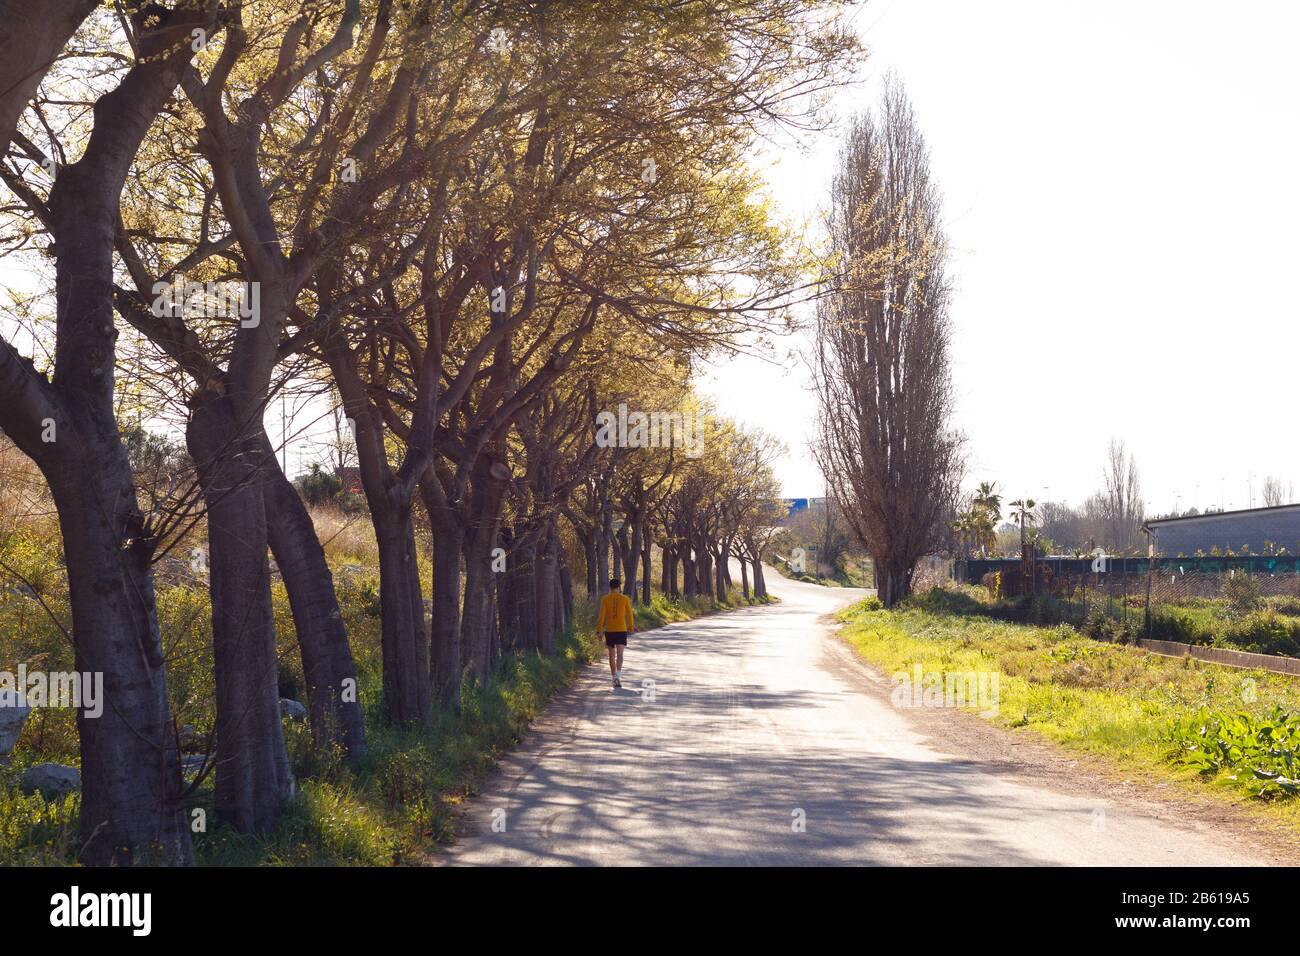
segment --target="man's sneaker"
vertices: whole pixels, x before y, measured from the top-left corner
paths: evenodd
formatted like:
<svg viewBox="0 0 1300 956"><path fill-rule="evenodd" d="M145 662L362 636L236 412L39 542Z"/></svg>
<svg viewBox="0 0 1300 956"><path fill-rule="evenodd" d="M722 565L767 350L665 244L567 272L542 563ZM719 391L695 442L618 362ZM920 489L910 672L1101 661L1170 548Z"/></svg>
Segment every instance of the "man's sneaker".
<svg viewBox="0 0 1300 956"><path fill-rule="evenodd" d="M621 681L616 678L613 683L614 689L621 689Z"/></svg>

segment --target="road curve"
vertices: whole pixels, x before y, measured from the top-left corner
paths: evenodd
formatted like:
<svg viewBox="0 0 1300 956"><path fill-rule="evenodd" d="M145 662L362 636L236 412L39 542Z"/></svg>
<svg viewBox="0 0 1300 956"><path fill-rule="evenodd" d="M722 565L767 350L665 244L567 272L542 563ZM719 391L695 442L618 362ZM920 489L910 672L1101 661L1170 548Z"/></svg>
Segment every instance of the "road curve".
<svg viewBox="0 0 1300 956"><path fill-rule="evenodd" d="M888 684L855 659L821 618L865 593L790 582L772 570L768 585L782 603L717 615L633 636L626 658L623 691L612 691L605 666L591 666L552 707L464 812L457 841L439 856L444 863L466 865L1257 865L1268 861L1213 831L1158 818L1134 804L1021 777L992 762L944 753L888 700Z"/></svg>

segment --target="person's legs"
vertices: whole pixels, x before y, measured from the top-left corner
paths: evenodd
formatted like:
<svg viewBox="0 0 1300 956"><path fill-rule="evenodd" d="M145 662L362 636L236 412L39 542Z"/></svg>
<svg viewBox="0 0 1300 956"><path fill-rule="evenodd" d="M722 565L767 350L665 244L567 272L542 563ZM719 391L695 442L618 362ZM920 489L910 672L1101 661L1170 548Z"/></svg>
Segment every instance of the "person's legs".
<svg viewBox="0 0 1300 956"><path fill-rule="evenodd" d="M616 673L621 673L623 663L625 646L620 644L615 648L617 661Z"/></svg>
<svg viewBox="0 0 1300 956"><path fill-rule="evenodd" d="M611 676L616 677L618 668L621 664L621 649L614 646L607 646ZM616 666L616 655L618 659L618 666Z"/></svg>

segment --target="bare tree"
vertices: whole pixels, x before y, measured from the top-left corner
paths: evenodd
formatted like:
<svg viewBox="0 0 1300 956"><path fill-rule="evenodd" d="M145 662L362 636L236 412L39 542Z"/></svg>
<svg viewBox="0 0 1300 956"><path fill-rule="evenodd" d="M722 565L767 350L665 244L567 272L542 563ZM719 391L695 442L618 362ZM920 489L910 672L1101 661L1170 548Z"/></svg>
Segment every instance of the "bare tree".
<svg viewBox="0 0 1300 956"><path fill-rule="evenodd" d="M1065 502L1053 501L1045 501L1039 507L1041 535L1050 540L1058 552L1087 551L1091 532L1085 513Z"/></svg>
<svg viewBox="0 0 1300 956"><path fill-rule="evenodd" d="M1106 464L1103 474L1104 488L1097 502L1107 545L1118 550L1129 550L1136 547L1144 514L1139 473L1132 454L1128 452L1122 440L1112 439L1108 447Z"/></svg>
<svg viewBox="0 0 1300 956"><path fill-rule="evenodd" d="M950 336L945 245L940 226L940 201L930 177L927 150L901 85L889 81L877 113L860 116L851 125L833 184L828 218L832 264L817 312L814 358L819 406L819 431L814 450L830 491L859 541L872 557L879 597L889 607L908 594L915 561L938 545L945 531L944 516L952 510L961 466L961 440L948 425L953 399L948 351Z"/></svg>
<svg viewBox="0 0 1300 956"><path fill-rule="evenodd" d="M1270 475L1265 480L1262 487L1262 502L1264 507L1275 507L1291 503L1294 499L1293 494L1293 486L1289 484L1284 485L1280 478Z"/></svg>

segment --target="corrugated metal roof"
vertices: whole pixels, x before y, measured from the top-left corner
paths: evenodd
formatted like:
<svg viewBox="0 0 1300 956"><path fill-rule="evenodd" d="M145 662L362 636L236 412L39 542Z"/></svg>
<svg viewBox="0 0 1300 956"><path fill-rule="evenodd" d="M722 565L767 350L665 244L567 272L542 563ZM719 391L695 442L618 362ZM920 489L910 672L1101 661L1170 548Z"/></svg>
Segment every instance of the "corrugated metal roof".
<svg viewBox="0 0 1300 956"><path fill-rule="evenodd" d="M1205 512L1195 515L1184 515L1176 517L1149 519L1144 522L1144 526L1148 527L1176 522L1193 521L1200 519L1215 519L1245 515L1254 515L1268 513L1278 513L1293 509L1300 509L1300 503L1276 506L1242 509L1230 511L1217 511Z"/></svg>

